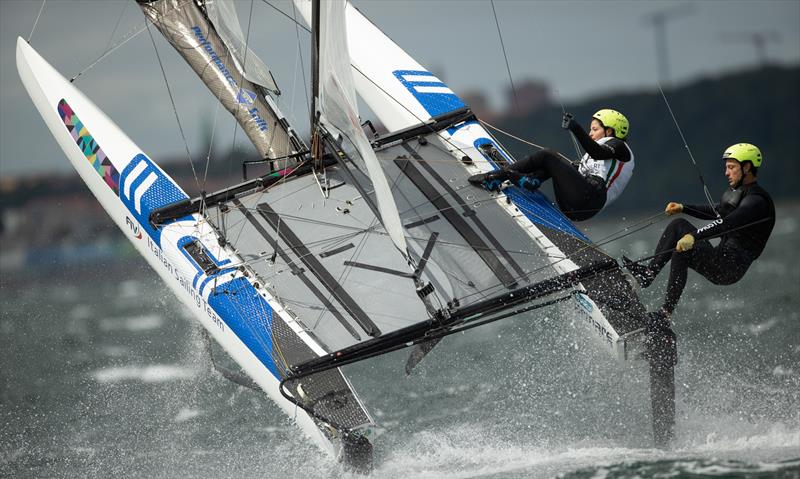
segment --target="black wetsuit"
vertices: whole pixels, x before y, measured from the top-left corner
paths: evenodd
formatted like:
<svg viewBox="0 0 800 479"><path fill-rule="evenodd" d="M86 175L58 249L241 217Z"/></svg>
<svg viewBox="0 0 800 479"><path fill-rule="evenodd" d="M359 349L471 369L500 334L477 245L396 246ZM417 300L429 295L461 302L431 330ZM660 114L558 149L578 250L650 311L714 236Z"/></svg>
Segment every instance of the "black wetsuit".
<svg viewBox="0 0 800 479"><path fill-rule="evenodd" d="M664 306L665 311L672 313L676 307L686 283L688 268L692 268L714 284L723 285L733 284L741 279L751 264L763 251L775 223L775 208L770 196L757 182L734 189L729 189L723 194L722 201L714 206L722 218L717 218L710 205L684 205L683 212L697 218L715 220L698 229L685 219L676 219L669 224L659 241L656 252L672 251L672 254L663 254L655 257L647 267L654 278L668 262L672 261ZM695 237L694 248L685 252L674 252L678 240L688 233ZM715 247L707 239L721 237L720 243Z"/></svg>
<svg viewBox="0 0 800 479"><path fill-rule="evenodd" d="M555 197L561 211L573 221L584 221L596 215L606 204L606 183L604 178L593 175L585 176L578 171L577 165L569 161L553 150L543 149L509 166L508 169L537 178L541 183L552 178ZM569 129L574 135L586 153L595 160L609 160L616 159L622 162L629 162L631 158L630 151L622 139L612 138L602 145L593 140L589 136L577 122L570 120Z"/></svg>

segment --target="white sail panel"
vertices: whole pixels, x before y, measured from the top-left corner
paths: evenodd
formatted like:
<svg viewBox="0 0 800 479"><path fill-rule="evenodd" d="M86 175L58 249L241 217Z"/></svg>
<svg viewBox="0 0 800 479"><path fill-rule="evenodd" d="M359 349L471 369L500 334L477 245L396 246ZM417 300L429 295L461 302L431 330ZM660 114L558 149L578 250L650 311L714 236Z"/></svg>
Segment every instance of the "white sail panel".
<svg viewBox="0 0 800 479"><path fill-rule="evenodd" d="M247 43L241 27L233 0L206 0L205 6L209 19L216 29L223 42L228 48L239 68L243 73L246 79L276 93L278 89L269 70L259 57L247 47Z"/></svg>
<svg viewBox="0 0 800 479"><path fill-rule="evenodd" d="M386 177L373 150L360 125L347 42L345 18L346 0L321 1L320 9L319 100L320 120L331 133L343 136L342 146L347 150L349 145L355 151L347 151L357 161L362 162L373 185L383 225L397 248L407 256L407 247L399 214Z"/></svg>

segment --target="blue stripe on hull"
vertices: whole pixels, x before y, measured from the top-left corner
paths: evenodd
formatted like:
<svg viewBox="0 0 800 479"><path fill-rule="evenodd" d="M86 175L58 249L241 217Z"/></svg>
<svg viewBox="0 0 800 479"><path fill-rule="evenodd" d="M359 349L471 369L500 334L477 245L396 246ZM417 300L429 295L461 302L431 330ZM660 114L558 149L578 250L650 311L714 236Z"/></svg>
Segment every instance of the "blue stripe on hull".
<svg viewBox="0 0 800 479"><path fill-rule="evenodd" d="M226 324L236 335L270 371L277 378L282 378L273 358L272 327L273 311L267 302L245 278L237 278L229 282L218 286L212 290L209 296L209 304Z"/></svg>

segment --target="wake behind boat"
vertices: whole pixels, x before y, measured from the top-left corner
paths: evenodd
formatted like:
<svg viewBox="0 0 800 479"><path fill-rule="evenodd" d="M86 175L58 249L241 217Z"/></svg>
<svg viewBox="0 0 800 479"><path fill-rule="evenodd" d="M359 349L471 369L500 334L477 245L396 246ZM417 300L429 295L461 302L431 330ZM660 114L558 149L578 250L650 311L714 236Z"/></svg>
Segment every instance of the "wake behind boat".
<svg viewBox="0 0 800 479"><path fill-rule="evenodd" d="M297 2L315 37L313 138L308 147L277 108L277 83L243 41L232 3L219 1L199 7L193 2L139 1L144 12L187 61L241 125L272 171L228 188L192 199L103 113L20 38L16 49L21 79L54 136L94 195L161 277L254 383L271 397L319 446L357 469L369 469L375 422L338 366L415 344L405 369L409 373L445 335L564 300L573 302L587 327L618 359L634 359L644 326L644 309L614 260L599 249L541 194L510 186L498 194L469 187L467 177L514 161L454 92L404 52L354 8L345 2ZM391 133L370 139L363 129L356 103L357 92Z"/></svg>

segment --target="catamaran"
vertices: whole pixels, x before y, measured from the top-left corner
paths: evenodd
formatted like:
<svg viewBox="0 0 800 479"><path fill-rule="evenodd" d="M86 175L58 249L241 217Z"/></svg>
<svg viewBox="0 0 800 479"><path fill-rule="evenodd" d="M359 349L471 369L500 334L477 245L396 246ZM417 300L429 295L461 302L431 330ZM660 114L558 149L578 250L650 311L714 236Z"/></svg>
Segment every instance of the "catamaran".
<svg viewBox="0 0 800 479"><path fill-rule="evenodd" d="M156 272L249 378L219 368L227 377L264 391L321 448L358 470L370 468L375 421L339 367L397 349L414 346L405 366L407 374L447 335L559 302L571 302L591 333L620 361L635 358L644 327L644 308L616 263L566 218L542 194L508 186L497 194L468 186L467 177L515 161L463 101L436 76L420 65L347 1L296 0L296 6L312 29L313 77L312 139L301 139L278 107L280 91L270 70L248 47L232 1L137 0L148 21L164 35L246 132L270 172L248 179L245 165L243 182L192 198L85 96L20 37L17 44L17 65L21 79L49 129L93 194ZM360 117L356 97L362 98L389 133L377 136Z"/></svg>

